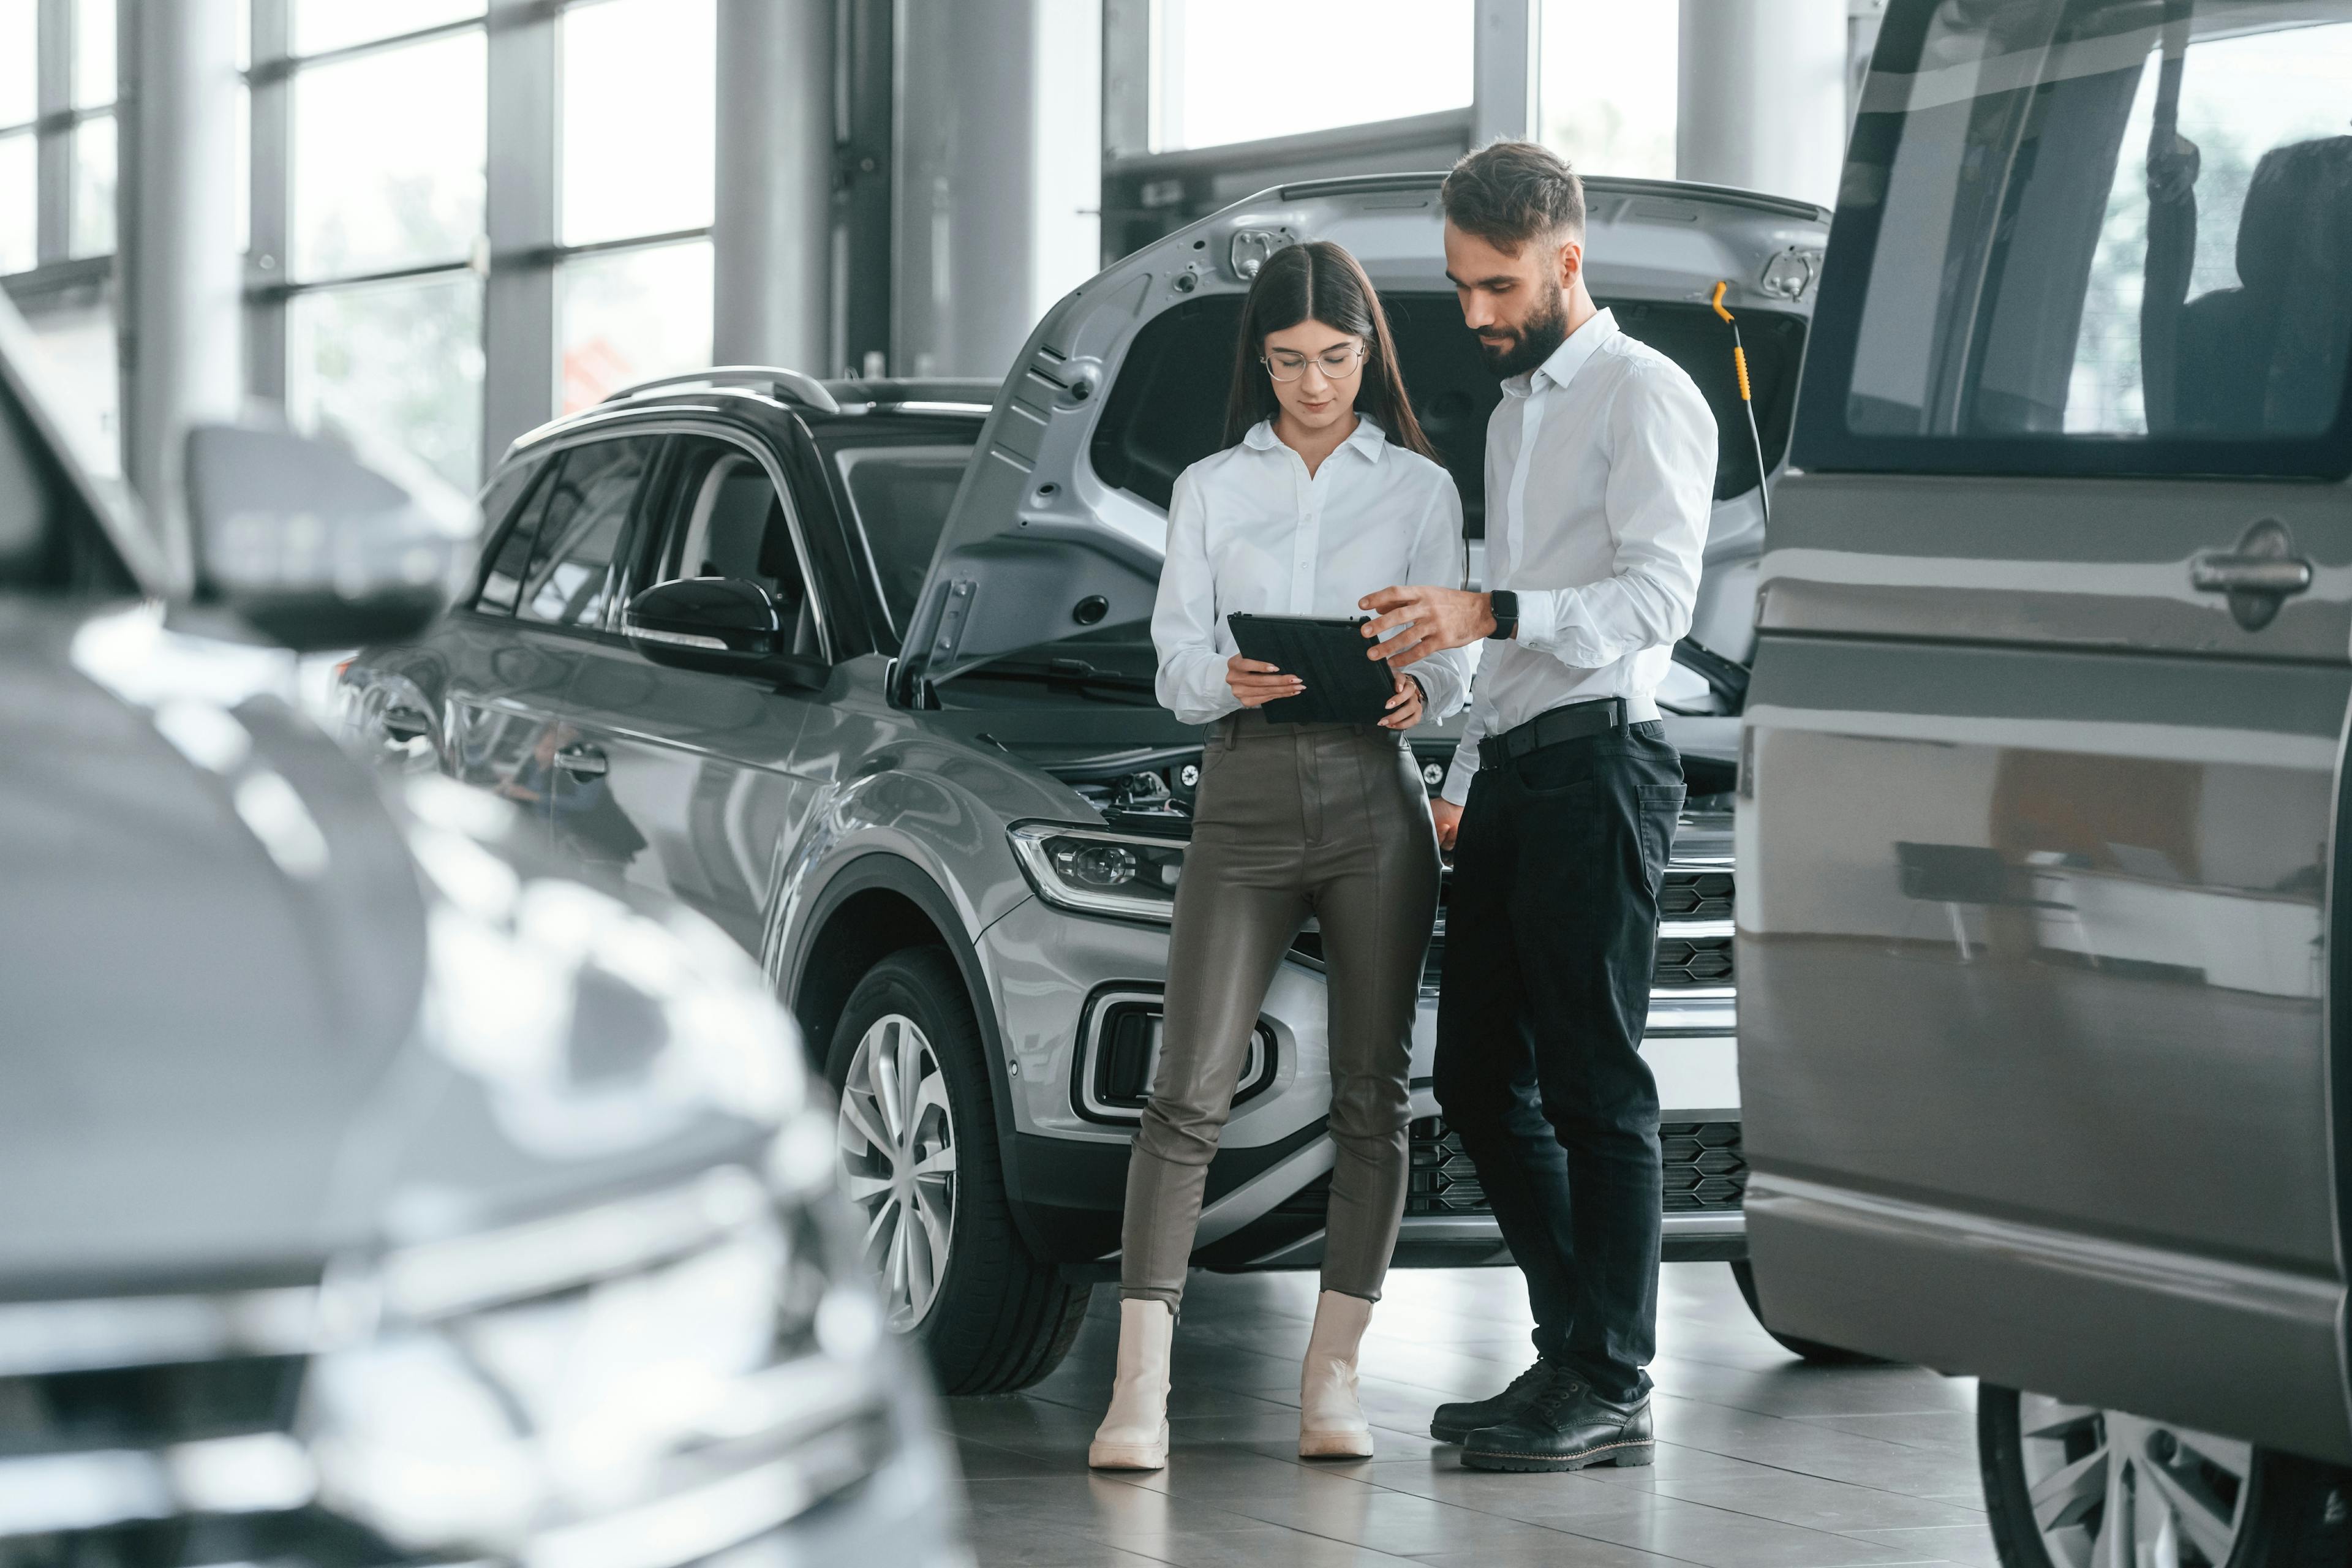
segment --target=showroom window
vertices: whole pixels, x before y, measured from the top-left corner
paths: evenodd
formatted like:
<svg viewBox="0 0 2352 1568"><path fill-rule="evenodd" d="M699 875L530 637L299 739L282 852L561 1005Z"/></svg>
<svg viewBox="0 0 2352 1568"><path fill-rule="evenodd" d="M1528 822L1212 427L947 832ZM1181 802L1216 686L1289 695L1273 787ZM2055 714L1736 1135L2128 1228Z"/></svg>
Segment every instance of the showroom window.
<svg viewBox="0 0 2352 1568"><path fill-rule="evenodd" d="M1473 101L1474 20L1472 0L1288 0L1276 6L1257 0L1153 0L1151 152L1171 152L1306 132L1466 107Z"/></svg>
<svg viewBox="0 0 2352 1568"><path fill-rule="evenodd" d="M88 468L106 478L120 473L117 356L112 321L111 253L116 240L115 0L0 0L0 272L9 297L25 317L58 396L57 408Z"/></svg>
<svg viewBox="0 0 2352 1568"><path fill-rule="evenodd" d="M263 60L257 75L286 74L288 88L284 388L289 414L300 424L353 427L404 447L457 486L472 489L481 471L482 281L476 261L484 231L488 46L479 4L451 0L299 0L289 10L291 56L276 68Z"/></svg>
<svg viewBox="0 0 2352 1568"><path fill-rule="evenodd" d="M1679 6L1671 4L1625 5L1620 0L1541 0L1539 70L1540 138L1582 174L1671 180L1675 174Z"/></svg>
<svg viewBox="0 0 2352 1568"><path fill-rule="evenodd" d="M716 37L716 0L597 0L571 6L561 18L561 240L567 252L557 277L558 392L562 413L585 408L629 383L708 364L712 353Z"/></svg>

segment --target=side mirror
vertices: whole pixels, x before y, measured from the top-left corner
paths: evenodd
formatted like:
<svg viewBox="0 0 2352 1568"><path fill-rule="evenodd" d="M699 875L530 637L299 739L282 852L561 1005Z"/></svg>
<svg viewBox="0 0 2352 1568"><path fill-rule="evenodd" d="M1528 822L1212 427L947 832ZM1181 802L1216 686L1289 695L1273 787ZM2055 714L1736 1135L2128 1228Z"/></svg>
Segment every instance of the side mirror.
<svg viewBox="0 0 2352 1568"><path fill-rule="evenodd" d="M791 634L772 596L757 584L728 577L696 577L659 584L636 594L624 609L622 628L632 647L651 662L667 667L770 679L781 687L811 690L823 689L831 673L823 660L790 653Z"/></svg>
<svg viewBox="0 0 2352 1568"><path fill-rule="evenodd" d="M298 651L405 639L420 633L446 605L470 569L477 530L475 507L447 486L399 458L371 452L367 462L342 447L290 431L241 425L200 425L186 435L184 496L194 540L196 602L220 605L268 637Z"/></svg>

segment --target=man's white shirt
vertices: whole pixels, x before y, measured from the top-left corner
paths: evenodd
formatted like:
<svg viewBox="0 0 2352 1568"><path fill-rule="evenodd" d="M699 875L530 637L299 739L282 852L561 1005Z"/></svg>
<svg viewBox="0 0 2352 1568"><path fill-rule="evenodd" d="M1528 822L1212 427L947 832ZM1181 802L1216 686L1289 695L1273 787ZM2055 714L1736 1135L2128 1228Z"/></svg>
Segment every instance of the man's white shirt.
<svg viewBox="0 0 2352 1568"><path fill-rule="evenodd" d="M1465 575L1461 500L1452 478L1443 466L1389 442L1378 424L1360 415L1356 430L1309 475L1304 460L1261 421L1238 444L1188 467L1175 483L1170 509L1167 550L1150 629L1159 658L1158 700L1185 723L1207 724L1240 709L1226 681L1226 661L1236 650L1225 616L1233 613L1359 617L1360 597L1399 582L1459 584ZM1457 648L1411 666L1423 686L1429 719L1457 711L1468 693L1469 658Z"/></svg>
<svg viewBox="0 0 2352 1568"><path fill-rule="evenodd" d="M1704 397L1679 365L1619 330L1610 310L1589 317L1536 371L1504 382L1505 397L1489 420L1486 459L1486 588L1516 592L1520 611L1517 637L1484 643L1471 710L1443 792L1456 805L1466 801L1482 737L1505 731L1549 710L1581 700L1623 697L1633 723L1659 717L1654 694L1692 622L1715 482L1717 427Z"/></svg>

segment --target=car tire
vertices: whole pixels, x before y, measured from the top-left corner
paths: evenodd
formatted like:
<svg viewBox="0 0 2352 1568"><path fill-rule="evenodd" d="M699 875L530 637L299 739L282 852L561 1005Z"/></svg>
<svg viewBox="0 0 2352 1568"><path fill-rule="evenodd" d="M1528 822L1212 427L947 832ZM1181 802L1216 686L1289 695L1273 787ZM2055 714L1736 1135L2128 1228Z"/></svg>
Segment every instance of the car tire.
<svg viewBox="0 0 2352 1568"><path fill-rule="evenodd" d="M2103 1540L2117 1494L2134 1499L2132 1521L2139 1551L2126 1550L2125 1561L2145 1561L2147 1532L2169 1531L2181 1568L2340 1568L2352 1555L2352 1472L2143 1418L2078 1406L2003 1387L1980 1384L1978 1412L1979 1461L1990 1527L2003 1568L2069 1568L2111 1558L2113 1542ZM2112 1470L2119 1452L2126 1473L2119 1488Z"/></svg>
<svg viewBox="0 0 2352 1568"><path fill-rule="evenodd" d="M1004 1186L987 1050L962 976L945 950L925 945L900 950L874 963L852 992L835 1028L825 1068L838 1102L836 1140L845 1189L857 1213L869 1262L879 1274L894 1325L921 1342L943 1394L1006 1394L1047 1376L1066 1354L1084 1320L1090 1288L1065 1282L1053 1266L1034 1258L1014 1224Z"/></svg>
<svg viewBox="0 0 2352 1568"><path fill-rule="evenodd" d="M1880 1358L1812 1340L1784 1334L1773 1329L1766 1321L1759 1304L1751 1263L1743 1258L1729 1264L1744 1300L1759 1326L1780 1345L1808 1363L1821 1366L1885 1364Z"/></svg>

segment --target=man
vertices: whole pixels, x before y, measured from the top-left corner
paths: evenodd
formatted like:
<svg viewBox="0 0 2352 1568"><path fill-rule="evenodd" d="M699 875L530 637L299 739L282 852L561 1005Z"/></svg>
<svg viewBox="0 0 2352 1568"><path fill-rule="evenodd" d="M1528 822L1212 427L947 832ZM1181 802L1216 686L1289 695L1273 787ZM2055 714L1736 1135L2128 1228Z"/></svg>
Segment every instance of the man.
<svg viewBox="0 0 2352 1568"><path fill-rule="evenodd" d="M1432 1435L1463 1444L1463 1464L1482 1469L1549 1470L1650 1463L1654 1446L1648 1405L1661 1232L1662 1179L1655 1081L1639 1054L1654 955L1658 889L1684 793L1678 756L1664 741L1654 694L1692 619L1713 488L1717 435L1709 409L1687 374L1594 308L1583 279L1584 208L1580 181L1561 158L1529 142L1496 142L1462 159L1443 186L1446 269L1490 367L1507 379L1486 437L1486 593L1438 586L1394 586L1363 599L1375 638L1411 623L1397 663L1486 638L1465 739L1433 813L1454 858L1434 1088L1447 1121L1460 1133L1530 1292L1539 1360L1496 1397L1438 1408Z"/></svg>

